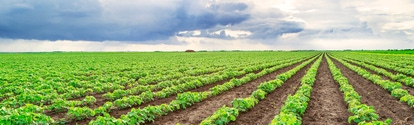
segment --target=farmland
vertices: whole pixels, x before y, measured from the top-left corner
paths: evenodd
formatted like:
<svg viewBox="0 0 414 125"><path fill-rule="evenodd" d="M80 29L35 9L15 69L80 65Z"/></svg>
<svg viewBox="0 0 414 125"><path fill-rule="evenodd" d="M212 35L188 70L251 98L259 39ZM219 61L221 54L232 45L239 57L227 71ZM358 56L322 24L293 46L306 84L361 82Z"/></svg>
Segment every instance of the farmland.
<svg viewBox="0 0 414 125"><path fill-rule="evenodd" d="M175 124L201 124L205 125L220 124L238 125L243 124L378 124L414 124L414 56L407 52L400 54L396 52L332 51L325 52L319 51L260 51L242 52L195 52L191 53L177 52L67 52L33 53L0 53L0 124L90 124L94 125L109 124L144 124L157 125L164 124L168 125Z"/></svg>

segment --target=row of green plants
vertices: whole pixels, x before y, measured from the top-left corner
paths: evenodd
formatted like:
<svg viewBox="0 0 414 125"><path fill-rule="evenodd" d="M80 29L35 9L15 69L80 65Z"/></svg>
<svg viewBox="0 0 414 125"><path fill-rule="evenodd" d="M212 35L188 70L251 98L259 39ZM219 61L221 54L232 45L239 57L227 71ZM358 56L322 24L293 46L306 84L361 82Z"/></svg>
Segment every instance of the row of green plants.
<svg viewBox="0 0 414 125"><path fill-rule="evenodd" d="M324 55L322 55L313 64L307 71L306 74L302 77L301 81L301 85L293 96L289 95L288 96L278 115L275 116L271 123L271 125L289 124L290 125L301 125L302 123L302 117L304 114L309 103L313 84L316 80L316 75L321 62Z"/></svg>
<svg viewBox="0 0 414 125"><path fill-rule="evenodd" d="M86 96L83 100L79 101L69 101L61 99L55 99L53 105L45 106L39 106L31 104L27 104L23 107L17 108L18 110L10 108L2 107L3 113L1 118L5 121L15 121L15 120L19 122L28 123L23 120L22 119L25 118L25 120L30 121L37 124L40 123L62 123L69 122L75 120L81 120L88 117L94 116L95 114L99 115L103 113L110 112L113 108L112 102L108 102L104 104L104 105L93 110L87 107L94 104L97 100L92 96ZM63 112L67 111L67 118L60 119L56 122L47 115L43 114L46 111ZM19 117L20 119L14 119L20 114L28 114L33 115L30 117ZM32 110L27 110L29 108ZM9 111L5 110L8 109ZM15 122L10 122L13 123Z"/></svg>
<svg viewBox="0 0 414 125"><path fill-rule="evenodd" d="M23 89L21 90L23 90L20 94L12 96L9 97L3 100L0 104L0 106L4 107L17 108L26 104L47 105L53 104L53 100L58 99L71 99L83 97L87 96L87 93L91 93L95 90L91 89L82 89L84 88L76 89L69 89L74 87L66 87L62 86L61 88L67 88L72 91L65 93L61 94L57 94L60 92L52 91L45 91L47 90L41 91L42 93L37 92L33 92L37 90ZM107 84L100 84L102 85L98 85L100 90L106 89L106 91L110 91L111 90L124 88L125 87L119 85L111 86Z"/></svg>
<svg viewBox="0 0 414 125"><path fill-rule="evenodd" d="M185 68L185 67L178 69L179 70L175 72L171 72L167 74L157 74L147 77L145 77L149 74L145 73L139 73L131 74L131 78L135 78L137 82L141 85L146 85L155 84L164 81L176 79L181 78L187 76L197 76L207 74L209 74L227 69L227 68L223 66L220 66L216 67L203 67L199 69L191 68ZM234 68L239 67L236 65L231 65L233 66L228 66ZM244 66L250 65L248 64L244 64Z"/></svg>
<svg viewBox="0 0 414 125"><path fill-rule="evenodd" d="M252 94L252 95L246 98L237 98L232 101L232 107L228 107L224 105L224 106L220 108L210 116L203 120L200 124L203 125L225 124L226 124L232 121L235 121L239 113L240 112L244 112L254 107L259 101L264 99L267 94L272 92L277 88L281 86L284 82L292 76L298 71L313 61L313 60L318 57L315 57L305 62L288 71L277 76L276 75L276 79L267 82L261 83L258 87Z"/></svg>
<svg viewBox="0 0 414 125"><path fill-rule="evenodd" d="M17 108L11 108L1 107L0 110L0 124L5 125L27 125L31 124L36 125L43 125L56 122L51 118L51 117L44 114L43 113L43 108L39 106L31 104L25 104L27 105Z"/></svg>
<svg viewBox="0 0 414 125"><path fill-rule="evenodd" d="M342 91L344 96L344 100L348 105L348 111L353 114L352 116L348 117L348 122L351 123L353 122L359 124L364 125L368 125L373 124L378 125L391 124L391 119L387 119L386 121L378 121L379 116L373 106L369 106L361 102L361 96L354 90L353 86L349 84L348 79L342 75L341 70L335 66L335 65L332 61L327 55L326 57L328 64L328 66L334 79L340 86L340 91Z"/></svg>
<svg viewBox="0 0 414 125"><path fill-rule="evenodd" d="M107 113L110 113L113 109L114 111L114 104L111 102L106 102L106 103L99 107L94 109L90 109L90 108L85 106L83 107L78 107L80 106L74 107L76 106L71 107L67 107L67 112L65 117L59 119L54 122L50 122L50 123L55 124L64 124L68 123L85 119L91 117L95 116L110 115Z"/></svg>
<svg viewBox="0 0 414 125"><path fill-rule="evenodd" d="M382 87L384 89L390 92L392 96L397 98L402 102L407 103L409 106L414 107L414 96L409 94L408 91L401 88L401 83L397 82L392 82L388 80L384 80L382 77L375 74L371 74L371 73L365 70L360 67L353 65L344 61L344 60L338 58L334 58L355 72L359 75Z"/></svg>

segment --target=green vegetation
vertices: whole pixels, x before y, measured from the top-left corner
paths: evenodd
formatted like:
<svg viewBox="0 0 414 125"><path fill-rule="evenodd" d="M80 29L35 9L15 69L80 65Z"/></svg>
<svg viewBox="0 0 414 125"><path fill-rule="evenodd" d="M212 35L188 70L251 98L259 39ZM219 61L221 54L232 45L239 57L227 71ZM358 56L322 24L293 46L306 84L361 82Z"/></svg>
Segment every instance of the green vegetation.
<svg viewBox="0 0 414 125"><path fill-rule="evenodd" d="M374 107L361 102L361 96L367 95L359 95L347 81L351 78L346 78L333 62L334 59L364 78L381 87L404 104L414 107L414 96L401 86L414 87L414 56L410 55L411 49L403 51L332 51L328 52L310 51L252 51L248 52L238 51L199 52L192 53L176 52L101 52L77 53L67 52L45 53L0 53L0 124L72 124L84 120L91 120L88 124L92 125L109 124L117 125L124 124L142 124L154 121L157 118L178 110L185 110L204 100L221 95L235 88L249 83L266 75L286 67L296 64L294 68L279 74L273 79L266 78L266 82L257 83L252 93L248 96L238 97L216 106L215 112L200 123L204 125L227 124L238 119L242 114L250 111L262 101L271 93L278 90L289 79L306 66L311 65L301 80L300 85L294 95L286 95L287 99L279 111L268 124L302 124L302 118L308 107L313 85L317 78L318 68L325 56L334 81L339 84L340 90L343 94L348 110L352 115L348 117L348 122L352 124L391 124L391 119L385 119L376 113L376 109L385 107ZM151 101L168 98L173 101L153 105ZM120 113L117 117L112 115L125 110L129 112ZM391 79L386 81L385 77Z"/></svg>
<svg viewBox="0 0 414 125"><path fill-rule="evenodd" d="M361 52L366 53L370 53L385 54L414 54L414 49L404 49L400 50L394 49L390 49L388 50L381 50L365 51L361 51Z"/></svg>

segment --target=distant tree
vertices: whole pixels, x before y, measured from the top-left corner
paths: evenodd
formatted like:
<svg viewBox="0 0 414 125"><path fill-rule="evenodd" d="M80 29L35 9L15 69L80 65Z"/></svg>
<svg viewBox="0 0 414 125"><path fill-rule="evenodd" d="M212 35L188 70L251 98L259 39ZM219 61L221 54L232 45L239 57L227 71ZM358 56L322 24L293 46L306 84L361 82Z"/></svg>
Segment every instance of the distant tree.
<svg viewBox="0 0 414 125"><path fill-rule="evenodd" d="M184 52L196 52L193 50L187 50Z"/></svg>

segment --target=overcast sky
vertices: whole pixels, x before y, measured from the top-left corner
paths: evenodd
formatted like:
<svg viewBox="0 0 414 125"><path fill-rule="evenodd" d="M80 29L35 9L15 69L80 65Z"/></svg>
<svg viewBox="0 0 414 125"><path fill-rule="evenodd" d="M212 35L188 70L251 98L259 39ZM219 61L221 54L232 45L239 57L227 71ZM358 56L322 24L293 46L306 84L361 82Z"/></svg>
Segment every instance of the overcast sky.
<svg viewBox="0 0 414 125"><path fill-rule="evenodd" d="M373 0L366 2L358 0L223 0L90 0L0 0L0 51L6 52L25 51L154 51L158 50L171 51L179 51L187 49L204 50L270 50L325 49L399 49L414 48L414 0Z"/></svg>

